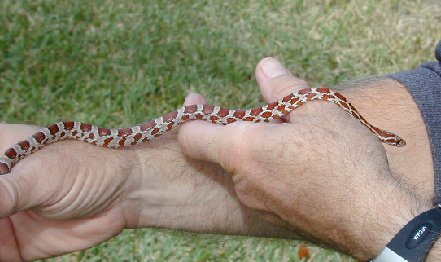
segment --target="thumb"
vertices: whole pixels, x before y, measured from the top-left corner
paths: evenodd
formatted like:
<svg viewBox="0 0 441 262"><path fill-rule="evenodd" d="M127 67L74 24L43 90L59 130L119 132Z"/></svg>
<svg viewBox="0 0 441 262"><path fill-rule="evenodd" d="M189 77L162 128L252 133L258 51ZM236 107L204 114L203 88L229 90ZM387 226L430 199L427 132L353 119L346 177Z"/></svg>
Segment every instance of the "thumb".
<svg viewBox="0 0 441 262"><path fill-rule="evenodd" d="M12 170L11 173L0 176L0 218L6 217L23 210L37 206L44 202L44 199L50 198L50 192L46 190L49 183L52 182L37 174L39 170L48 165L48 162L56 160L44 161L37 157L30 156L26 158L26 165L22 165L22 162L18 163ZM5 124L0 126L0 152L3 152L11 143L6 141L20 141L34 133L39 128L25 125L7 125Z"/></svg>
<svg viewBox="0 0 441 262"><path fill-rule="evenodd" d="M53 158L49 158L45 159L32 155L27 157L25 163L21 161L12 169L10 173L0 176L0 219L6 217L10 216L20 211L44 205L45 202L52 197L54 191L49 190L50 186L56 184L57 179L46 173L51 171L50 166L56 165L57 159ZM34 134L39 128L34 126L13 124L0 124L0 155L14 142L20 141Z"/></svg>
<svg viewBox="0 0 441 262"><path fill-rule="evenodd" d="M39 191L40 181L36 180L34 176L30 176L26 174L21 170L14 170L7 174L0 177L0 218L8 217L20 211L28 209L35 206L39 204L35 192Z"/></svg>
<svg viewBox="0 0 441 262"><path fill-rule="evenodd" d="M207 104L207 102L205 98L201 95L197 93L190 93L185 99L184 106L187 106L197 104Z"/></svg>
<svg viewBox="0 0 441 262"><path fill-rule="evenodd" d="M232 172L235 168L241 153L240 150L247 147L243 146L245 134L248 130L249 122L236 122L225 126L217 125L203 121L196 120L184 124L179 128L178 139L180 145L185 154L194 159L212 162L219 164L226 170ZM185 105L192 105L188 102L201 101L206 101L199 94L190 94L186 99Z"/></svg>
<svg viewBox="0 0 441 262"><path fill-rule="evenodd" d="M278 100L291 93L297 92L302 89L310 87L307 82L293 75L281 62L276 59L271 57L268 57L261 60L257 66L255 72L255 76L261 90L261 92L265 100L270 103Z"/></svg>

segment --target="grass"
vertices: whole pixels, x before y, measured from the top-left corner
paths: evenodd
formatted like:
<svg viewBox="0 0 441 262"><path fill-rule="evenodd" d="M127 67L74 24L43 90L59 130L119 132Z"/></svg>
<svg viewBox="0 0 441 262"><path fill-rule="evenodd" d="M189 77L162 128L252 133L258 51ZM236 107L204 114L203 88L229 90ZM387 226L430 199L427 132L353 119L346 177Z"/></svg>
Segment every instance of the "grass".
<svg viewBox="0 0 441 262"><path fill-rule="evenodd" d="M173 1L99 0L95 1L39 0L34 1L0 0L0 95L1 121L44 125L59 120L72 119L110 126L118 126L141 122L169 111L181 105L188 91L197 91L207 96L212 103L235 107L245 107L261 103L261 98L253 78L254 67L262 57L271 55L280 58L297 75L315 84L321 83L329 85L363 76L385 74L415 67L424 61L433 60L433 47L441 37L441 5L439 1L359 0L350 1L340 0L307 1L275 0L237 1ZM120 236L95 248L57 258L53 261L129 261L152 260L189 261L296 261L297 242L237 237L191 235L159 230L147 229L143 230L127 230ZM313 248L313 261L348 261L346 257L332 251Z"/></svg>

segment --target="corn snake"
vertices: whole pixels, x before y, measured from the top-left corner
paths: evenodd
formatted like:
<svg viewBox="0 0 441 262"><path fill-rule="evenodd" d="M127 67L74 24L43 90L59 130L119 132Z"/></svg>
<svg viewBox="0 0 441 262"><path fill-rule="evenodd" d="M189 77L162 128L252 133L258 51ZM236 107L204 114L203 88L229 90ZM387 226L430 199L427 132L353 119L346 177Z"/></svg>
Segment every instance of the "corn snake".
<svg viewBox="0 0 441 262"><path fill-rule="evenodd" d="M319 88L306 88L286 96L274 103L251 109L230 109L208 105L198 105L184 106L172 112L143 124L125 128L103 128L88 124L74 121L58 122L40 130L27 139L17 143L5 151L0 157L0 175L7 174L22 159L45 146L54 142L68 139L84 141L91 144L103 147L114 148L126 147L140 144L153 139L172 129L176 126L191 120L204 120L217 124L226 125L237 121L268 122L279 118L309 101L318 100L328 101L336 104L370 130L382 142L394 146L403 146L407 143L399 136L375 127L365 120L344 96L328 88L321 87Z"/></svg>

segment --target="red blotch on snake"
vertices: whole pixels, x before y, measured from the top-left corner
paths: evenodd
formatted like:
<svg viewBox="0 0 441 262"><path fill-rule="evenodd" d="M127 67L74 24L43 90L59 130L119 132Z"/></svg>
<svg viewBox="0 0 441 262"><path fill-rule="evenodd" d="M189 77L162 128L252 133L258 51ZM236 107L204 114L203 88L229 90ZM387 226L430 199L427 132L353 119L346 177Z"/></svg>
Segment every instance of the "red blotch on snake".
<svg viewBox="0 0 441 262"><path fill-rule="evenodd" d="M380 129L376 127L373 127L374 130L381 136L386 138L389 137L394 137L395 135L388 132Z"/></svg>
<svg viewBox="0 0 441 262"><path fill-rule="evenodd" d="M145 124L141 125L140 129L142 130L140 131L144 131L144 132L154 127L155 127L156 124L154 120L152 120L150 121Z"/></svg>
<svg viewBox="0 0 441 262"><path fill-rule="evenodd" d="M102 127L98 128L98 134L101 136L107 136L111 134L111 130L108 128L100 128Z"/></svg>
<svg viewBox="0 0 441 262"><path fill-rule="evenodd" d="M261 108L253 108L255 109L251 109L251 115L256 116L260 115L260 113L264 110Z"/></svg>
<svg viewBox="0 0 441 262"><path fill-rule="evenodd" d="M80 129L85 132L90 131L91 131L92 127L92 125L84 123L81 123L80 125Z"/></svg>
<svg viewBox="0 0 441 262"><path fill-rule="evenodd" d="M219 117L215 115L211 115L213 116L210 116L210 119L212 123L216 123L219 119Z"/></svg>
<svg viewBox="0 0 441 262"><path fill-rule="evenodd" d="M262 112L262 117L266 118L270 118L272 116L272 112L268 111L267 111L263 113Z"/></svg>
<svg viewBox="0 0 441 262"><path fill-rule="evenodd" d="M19 146L21 150L26 151L30 148L30 142L26 140L24 140L19 142L18 141L18 146Z"/></svg>
<svg viewBox="0 0 441 262"><path fill-rule="evenodd" d="M156 135L160 130L159 128L154 128L151 132L152 135Z"/></svg>
<svg viewBox="0 0 441 262"><path fill-rule="evenodd" d="M59 128L57 124L52 124L54 125L51 125L47 127L51 135L54 135L59 132Z"/></svg>
<svg viewBox="0 0 441 262"><path fill-rule="evenodd" d="M183 116L182 114L181 120L185 122L186 121L189 119L189 115L188 114L184 114Z"/></svg>
<svg viewBox="0 0 441 262"><path fill-rule="evenodd" d="M329 88L321 87L319 88L317 88L316 91L320 93L329 93L330 91L330 89Z"/></svg>
<svg viewBox="0 0 441 262"><path fill-rule="evenodd" d="M312 101L316 96L316 94L311 93L306 95L308 101Z"/></svg>
<svg viewBox="0 0 441 262"><path fill-rule="evenodd" d="M225 117L225 116L229 115L229 109L225 108L220 108L219 112L218 113L219 116L221 117Z"/></svg>
<svg viewBox="0 0 441 262"><path fill-rule="evenodd" d="M14 159L17 155L17 153L15 149L13 148L9 148L4 154L10 159Z"/></svg>
<svg viewBox="0 0 441 262"><path fill-rule="evenodd" d="M38 143L42 143L46 138L46 135L42 132L41 131L36 133L33 136L33 137Z"/></svg>
<svg viewBox="0 0 441 262"><path fill-rule="evenodd" d="M4 163L0 163L0 174L5 174L10 172L10 170L6 164Z"/></svg>
<svg viewBox="0 0 441 262"><path fill-rule="evenodd" d="M214 110L214 106L210 105L203 105L203 110L202 110L205 115L208 115L212 114Z"/></svg>
<svg viewBox="0 0 441 262"><path fill-rule="evenodd" d="M137 133L134 137L134 141L136 142L142 138L142 134L141 133Z"/></svg>
<svg viewBox="0 0 441 262"><path fill-rule="evenodd" d="M336 98L332 95L328 94L324 94L323 97L324 100L330 101L335 99Z"/></svg>
<svg viewBox="0 0 441 262"><path fill-rule="evenodd" d="M250 116L246 117L241 119L244 121L253 121L256 119L254 117ZM256 121L257 123L257 120Z"/></svg>
<svg viewBox="0 0 441 262"><path fill-rule="evenodd" d="M239 119L241 119L245 116L246 112L246 110L240 109L238 110L236 110L233 115L235 117Z"/></svg>
<svg viewBox="0 0 441 262"><path fill-rule="evenodd" d="M348 100L346 98L339 93L335 93L335 96L339 98L341 100L346 102Z"/></svg>
<svg viewBox="0 0 441 262"><path fill-rule="evenodd" d="M273 110L278 104L278 102L274 102L269 104L268 103L267 108L269 110Z"/></svg>
<svg viewBox="0 0 441 262"><path fill-rule="evenodd" d="M67 122L63 122L64 129L68 130L72 130L74 126L74 122L72 121L65 121Z"/></svg>
<svg viewBox="0 0 441 262"><path fill-rule="evenodd" d="M177 111L172 111L174 112L171 112L167 114L166 113L163 117L164 122L171 122L175 120L177 116Z"/></svg>
<svg viewBox="0 0 441 262"><path fill-rule="evenodd" d="M299 98L297 97L292 97L292 99L290 101L291 104L293 104L297 102L298 100L299 102Z"/></svg>
<svg viewBox="0 0 441 262"><path fill-rule="evenodd" d="M345 102L341 102L340 105L345 108L349 110L350 109L347 103Z"/></svg>
<svg viewBox="0 0 441 262"><path fill-rule="evenodd" d="M197 111L197 105L192 105L188 106L185 106L184 108L184 112L187 113L193 113Z"/></svg>
<svg viewBox="0 0 441 262"><path fill-rule="evenodd" d="M282 102L288 103L286 102L288 102L293 98L293 94L290 94L288 95L283 98L282 97Z"/></svg>
<svg viewBox="0 0 441 262"><path fill-rule="evenodd" d="M104 142L103 146L107 147L112 141L114 139L111 137L107 138L104 140Z"/></svg>
<svg viewBox="0 0 441 262"><path fill-rule="evenodd" d="M124 147L124 144L126 140L126 138L122 138L119 142L119 146Z"/></svg>
<svg viewBox="0 0 441 262"><path fill-rule="evenodd" d="M309 93L313 90L310 88L304 88L306 89L299 90L298 93L302 95L304 95Z"/></svg>
<svg viewBox="0 0 441 262"><path fill-rule="evenodd" d="M118 129L118 136L122 137L126 137L132 134L133 132L132 128L120 128L122 129Z"/></svg>
<svg viewBox="0 0 441 262"><path fill-rule="evenodd" d="M228 124L232 123L237 121L237 119L233 118L228 118L227 121Z"/></svg>

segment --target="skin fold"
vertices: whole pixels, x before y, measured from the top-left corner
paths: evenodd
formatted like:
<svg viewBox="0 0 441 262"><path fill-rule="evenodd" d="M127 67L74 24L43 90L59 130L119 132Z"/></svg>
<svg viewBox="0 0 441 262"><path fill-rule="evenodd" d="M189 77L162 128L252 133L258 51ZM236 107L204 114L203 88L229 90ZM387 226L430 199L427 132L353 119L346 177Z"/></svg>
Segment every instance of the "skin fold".
<svg viewBox="0 0 441 262"><path fill-rule="evenodd" d="M0 260L17 261L49 257L87 248L114 237L125 228L158 227L184 230L193 232L298 238L298 234L347 253L363 261L377 255L399 229L415 216L431 207L433 196L433 165L427 133L418 108L405 88L393 80L378 78L345 85L341 91L368 121L377 126L400 134L408 144L403 148L384 146L365 127L334 105L324 102L306 104L291 114L284 123L267 124L236 123L226 126L215 126L198 120L184 124L181 128L147 144L123 150L105 149L74 141L56 142L20 162L11 173L0 178ZM308 86L306 82L294 76L273 58L265 58L256 67L256 78L265 101L272 102L285 95ZM30 135L39 128L31 126L1 124L0 129L0 151ZM187 97L185 104L206 103L205 99L196 93ZM430 253L429 262L441 258L441 249L438 241Z"/></svg>

